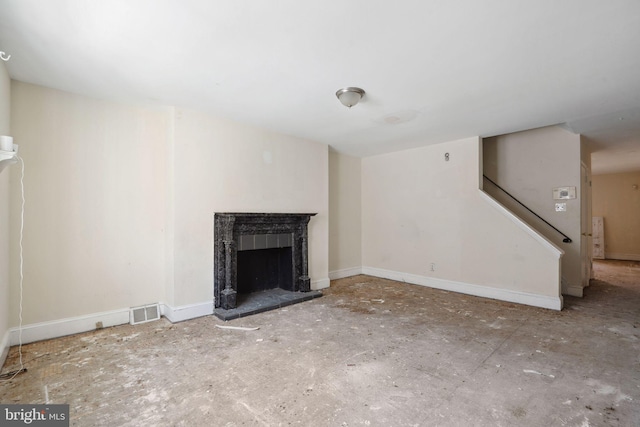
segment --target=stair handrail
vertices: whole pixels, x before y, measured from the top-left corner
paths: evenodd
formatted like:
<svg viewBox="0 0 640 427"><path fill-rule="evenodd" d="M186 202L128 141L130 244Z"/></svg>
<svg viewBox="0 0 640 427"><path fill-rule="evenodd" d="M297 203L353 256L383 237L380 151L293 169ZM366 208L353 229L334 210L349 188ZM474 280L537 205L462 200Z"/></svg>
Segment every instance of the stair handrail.
<svg viewBox="0 0 640 427"><path fill-rule="evenodd" d="M570 238L564 233L543 218L528 207L495 182L485 175L483 173L483 177L518 203L539 219L545 223L553 229L564 237L563 242L566 243L571 243L572 239Z"/></svg>

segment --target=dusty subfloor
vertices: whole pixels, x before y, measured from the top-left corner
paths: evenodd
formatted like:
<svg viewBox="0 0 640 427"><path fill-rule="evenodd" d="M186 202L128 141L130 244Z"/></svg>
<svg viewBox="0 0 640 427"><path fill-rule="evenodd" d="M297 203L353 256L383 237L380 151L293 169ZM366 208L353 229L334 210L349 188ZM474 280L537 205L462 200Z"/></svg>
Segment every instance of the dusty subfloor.
<svg viewBox="0 0 640 427"><path fill-rule="evenodd" d="M565 296L565 309L559 312L478 298L363 276L334 281L323 298L225 323L237 326L261 327L256 331L221 330L213 326L226 324L212 316L172 325L164 320L136 326L125 325L23 346L26 371L11 381L0 382L0 403L54 403L69 403L73 426L289 426L640 426L640 262L596 262L596 277L582 299ZM17 349L13 347L2 373L17 368Z"/></svg>

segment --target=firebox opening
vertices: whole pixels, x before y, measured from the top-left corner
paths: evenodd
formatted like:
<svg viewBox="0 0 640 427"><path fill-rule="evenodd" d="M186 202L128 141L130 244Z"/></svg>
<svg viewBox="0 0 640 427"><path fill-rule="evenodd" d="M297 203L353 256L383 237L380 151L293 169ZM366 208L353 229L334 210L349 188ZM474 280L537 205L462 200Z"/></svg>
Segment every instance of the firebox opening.
<svg viewBox="0 0 640 427"><path fill-rule="evenodd" d="M238 251L237 256L238 267L237 268L237 289L238 295L278 288L289 291L293 291L293 276L292 251L290 246L283 248L275 248L254 250Z"/></svg>

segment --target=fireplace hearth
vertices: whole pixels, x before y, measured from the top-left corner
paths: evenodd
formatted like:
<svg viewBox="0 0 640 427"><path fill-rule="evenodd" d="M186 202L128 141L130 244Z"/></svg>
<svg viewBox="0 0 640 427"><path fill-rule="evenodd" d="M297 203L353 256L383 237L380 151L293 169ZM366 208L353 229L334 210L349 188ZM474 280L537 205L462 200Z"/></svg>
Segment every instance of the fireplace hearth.
<svg viewBox="0 0 640 427"><path fill-rule="evenodd" d="M310 279L308 275L308 243L307 224L314 214L282 213L215 213L214 221L214 314L221 319L227 320L281 307L321 296L320 291L310 291Z"/></svg>

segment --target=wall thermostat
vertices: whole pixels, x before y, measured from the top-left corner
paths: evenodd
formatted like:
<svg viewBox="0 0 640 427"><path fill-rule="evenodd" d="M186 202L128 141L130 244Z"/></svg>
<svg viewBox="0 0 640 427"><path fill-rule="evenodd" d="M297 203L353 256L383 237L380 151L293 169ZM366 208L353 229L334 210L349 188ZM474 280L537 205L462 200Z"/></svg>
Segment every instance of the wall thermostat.
<svg viewBox="0 0 640 427"><path fill-rule="evenodd" d="M553 199L556 200L571 199L575 199L576 197L576 188L575 186L573 187L558 187L553 189Z"/></svg>

